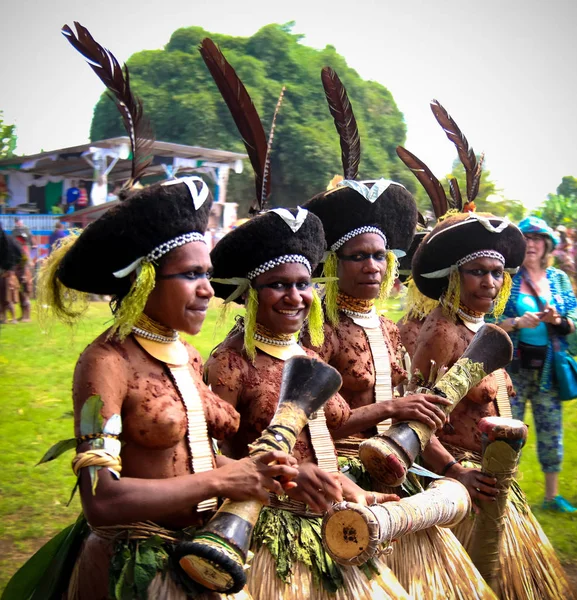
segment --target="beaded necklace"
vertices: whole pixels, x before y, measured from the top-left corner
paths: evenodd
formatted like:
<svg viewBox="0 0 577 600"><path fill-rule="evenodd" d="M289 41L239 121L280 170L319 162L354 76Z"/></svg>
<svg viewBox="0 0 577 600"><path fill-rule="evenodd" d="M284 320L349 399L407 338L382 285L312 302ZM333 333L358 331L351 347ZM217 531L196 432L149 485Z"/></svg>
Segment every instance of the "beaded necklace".
<svg viewBox="0 0 577 600"><path fill-rule="evenodd" d="M276 346L290 346L297 343L297 341L294 334L278 334L271 331L259 323L257 323L254 335L254 339L259 342Z"/></svg>
<svg viewBox="0 0 577 600"><path fill-rule="evenodd" d="M338 309L349 317L366 318L372 316L372 310L375 303L375 299L361 299L349 296L340 291L339 290L336 301Z"/></svg>
<svg viewBox="0 0 577 600"><path fill-rule="evenodd" d="M150 318L146 314L141 313L131 330L139 336L149 340L167 344L173 343L179 339L179 333L175 330L166 327Z"/></svg>
<svg viewBox="0 0 577 600"><path fill-rule="evenodd" d="M484 322L484 318L485 314L480 312L473 311L467 307L460 303L457 314L463 321L471 323L476 324Z"/></svg>

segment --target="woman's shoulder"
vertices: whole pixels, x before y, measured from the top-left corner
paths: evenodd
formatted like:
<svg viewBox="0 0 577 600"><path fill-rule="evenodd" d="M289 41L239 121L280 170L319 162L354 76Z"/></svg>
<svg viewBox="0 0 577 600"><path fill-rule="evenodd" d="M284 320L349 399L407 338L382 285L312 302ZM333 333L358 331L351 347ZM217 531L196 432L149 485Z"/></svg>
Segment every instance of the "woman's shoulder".
<svg viewBox="0 0 577 600"><path fill-rule="evenodd" d="M122 341L115 337L108 338L108 329L90 343L81 353L77 362L77 368L82 366L99 364L104 367L112 363L117 364L128 363L133 352L133 342L128 338Z"/></svg>

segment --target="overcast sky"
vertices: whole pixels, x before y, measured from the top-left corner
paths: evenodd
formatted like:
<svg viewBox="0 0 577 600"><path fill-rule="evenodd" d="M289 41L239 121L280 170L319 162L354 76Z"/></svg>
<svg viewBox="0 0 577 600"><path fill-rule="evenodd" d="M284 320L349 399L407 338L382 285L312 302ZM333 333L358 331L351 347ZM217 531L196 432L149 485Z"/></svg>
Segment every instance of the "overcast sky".
<svg viewBox="0 0 577 600"><path fill-rule="evenodd" d="M389 89L404 115L408 130L406 147L425 161L439 178L449 172L456 152L435 121L429 108L429 100L437 98L456 120L476 152L486 151L486 166L506 197L520 200L528 207L536 206L555 190L564 175L577 176L577 43L576 39L577 3L573 0L490 0L483 2L461 0L355 1L349 3L294 0L285 1L169 0L164 2L141 0L47 0L21 0L0 6L0 39L2 44L0 102L6 123L16 123L20 155L87 142L93 108L104 87L59 32L62 25L77 20L90 29L96 39L123 60L139 50L162 48L176 28L198 24L209 31L248 36L267 23L297 21L293 32L305 34L304 43L320 49L330 43L363 78L377 80Z"/></svg>

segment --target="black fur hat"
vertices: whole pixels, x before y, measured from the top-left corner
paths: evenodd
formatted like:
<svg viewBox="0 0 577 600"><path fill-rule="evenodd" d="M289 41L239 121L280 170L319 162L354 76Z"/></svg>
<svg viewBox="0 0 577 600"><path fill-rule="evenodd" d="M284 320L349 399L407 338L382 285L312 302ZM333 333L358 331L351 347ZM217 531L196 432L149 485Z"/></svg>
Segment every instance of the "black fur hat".
<svg viewBox="0 0 577 600"><path fill-rule="evenodd" d="M306 258L313 270L322 259L325 248L323 228L320 220L313 214L301 208L275 209L257 215L222 238L212 250L211 255L215 278L225 279L234 278L253 278L257 275L248 276L269 262L284 256L297 255ZM216 296L225 299L233 292L236 286L212 282ZM295 232L280 214L282 214L290 221L289 213L300 225ZM277 265L271 264L270 268Z"/></svg>
<svg viewBox="0 0 577 600"><path fill-rule="evenodd" d="M412 196L402 185L391 183L377 199L371 202L353 188L341 185L329 191L319 194L306 203L305 207L320 218L322 222L328 247L332 249L333 245L349 233L362 227L369 226L375 227L384 233L387 239L387 249L407 251L413 238L417 221L417 208ZM358 185L371 189L383 180L351 183Z"/></svg>
<svg viewBox="0 0 577 600"><path fill-rule="evenodd" d="M419 246L429 231L417 231L410 246L405 255L399 259L399 265L398 274L399 280L403 283L405 283L411 274L411 266L413 258Z"/></svg>
<svg viewBox="0 0 577 600"><path fill-rule="evenodd" d="M93 294L122 295L130 286L129 276L117 278L114 273L125 268L139 258L144 257L163 244L170 242L180 236L194 232L204 234L207 227L212 198L206 185L199 177L154 184L132 193L127 200L120 202L87 227L63 258L57 272L57 277L66 287ZM197 209L193 200L193 194L197 197Z"/></svg>
<svg viewBox="0 0 577 600"><path fill-rule="evenodd" d="M435 226L418 247L412 262L412 274L419 291L430 298L438 300L447 288L449 281L449 269L455 266L457 262L473 253L488 250L496 251L504 257L506 270L514 270L522 264L525 254L525 239L519 228L506 219L486 213L467 212L448 217ZM434 277L424 277L438 271L442 271ZM441 273L445 270L446 274Z"/></svg>

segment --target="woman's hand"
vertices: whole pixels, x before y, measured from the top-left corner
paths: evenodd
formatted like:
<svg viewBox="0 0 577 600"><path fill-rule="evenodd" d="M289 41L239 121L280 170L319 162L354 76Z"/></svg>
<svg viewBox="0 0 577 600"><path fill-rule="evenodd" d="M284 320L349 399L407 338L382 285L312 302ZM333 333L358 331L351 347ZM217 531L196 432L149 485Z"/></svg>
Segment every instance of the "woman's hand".
<svg viewBox="0 0 577 600"><path fill-rule="evenodd" d="M382 503L392 501L396 501L400 499L396 494L388 494L377 492L368 492L359 487L359 486L343 473L340 473L339 479L342 485L342 491L344 500L357 503L365 506L369 506L376 503Z"/></svg>
<svg viewBox="0 0 577 600"><path fill-rule="evenodd" d="M421 422L434 430L439 429L443 426L447 417L442 409L438 405L448 406L452 404L450 400L431 394L413 394L399 398L395 398L390 402L392 416L395 421L404 421L415 420Z"/></svg>
<svg viewBox="0 0 577 600"><path fill-rule="evenodd" d="M322 513L326 511L333 502L341 502L343 499L339 476L327 473L320 469L315 463L307 462L299 465L298 474L295 480L296 486L292 490L287 490L287 494L293 499L307 504L313 511Z"/></svg>
<svg viewBox="0 0 577 600"><path fill-rule="evenodd" d="M517 329L521 329L525 328L528 329L532 329L538 326L542 322L540 316L543 313L538 313L526 311L521 317L519 317L516 323Z"/></svg>
<svg viewBox="0 0 577 600"><path fill-rule="evenodd" d="M271 451L255 457L247 457L237 461L232 461L214 471L215 476L219 478L219 495L237 501L242 501L252 499L257 499L264 504L268 504L269 492L281 495L287 490L296 487L294 481L299 475L296 458L279 451Z"/></svg>
<svg viewBox="0 0 577 600"><path fill-rule="evenodd" d="M473 501L473 507L476 513L478 510L474 504L479 501L494 502L499 491L496 487L497 481L495 478L485 475L478 469L464 467L457 463L448 470L447 476L456 479L466 487Z"/></svg>
<svg viewBox="0 0 577 600"><path fill-rule="evenodd" d="M546 323L553 325L559 325L561 322L561 317L555 308L547 303L544 309L540 314L540 321Z"/></svg>

